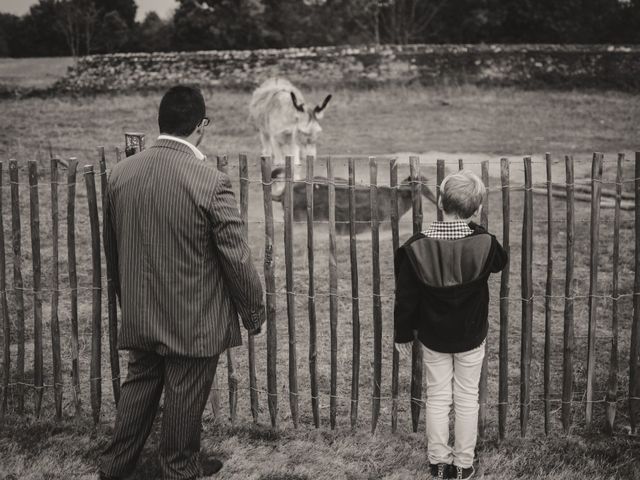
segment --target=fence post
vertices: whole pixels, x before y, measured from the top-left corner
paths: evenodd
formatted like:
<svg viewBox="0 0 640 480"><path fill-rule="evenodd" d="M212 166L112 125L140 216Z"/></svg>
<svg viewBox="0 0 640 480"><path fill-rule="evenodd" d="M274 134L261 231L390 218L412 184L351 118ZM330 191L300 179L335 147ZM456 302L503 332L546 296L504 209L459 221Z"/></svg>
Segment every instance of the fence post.
<svg viewBox="0 0 640 480"><path fill-rule="evenodd" d="M551 409L550 386L551 360L551 335L552 309L551 305L553 269L553 242L554 238L553 219L553 199L552 176L552 162L550 154L546 152L545 156L547 188L547 273L545 293L545 331L544 354L544 371L543 375L544 379L544 423L545 435L549 435L551 424Z"/></svg>
<svg viewBox="0 0 640 480"><path fill-rule="evenodd" d="M92 342L90 372L91 406L94 423L99 423L101 404L101 337L102 333L101 318L101 266L100 243L100 231L97 204L94 170L92 165L85 165L84 174L86 186L91 230L91 244L93 281L92 294Z"/></svg>
<svg viewBox="0 0 640 480"><path fill-rule="evenodd" d="M508 407L508 391L509 369L508 359L509 341L508 333L509 329L509 300L510 288L509 284L511 259L510 254L510 183L509 160L506 158L501 158L502 215L503 215L503 247L508 257L508 262L501 274L500 295L500 318L499 363L499 403L498 407L499 425L499 439L504 441L506 429Z"/></svg>
<svg viewBox="0 0 640 480"><path fill-rule="evenodd" d="M399 245L399 230L398 191L398 176L397 159L393 158L390 163L390 215L392 235L392 245L394 260L394 272L397 276L395 269L396 264L395 259ZM392 406L391 413L392 433L397 432L398 403L399 383L399 353L395 347L395 342L393 342L392 349L393 349L392 360ZM395 328L394 335L393 341L395 338Z"/></svg>
<svg viewBox="0 0 640 480"><path fill-rule="evenodd" d="M294 428L298 427L299 414L297 376L297 363L295 317L295 300L293 270L293 172L292 164L293 159L290 155L285 157L285 177L286 181L285 186L283 207L284 213L284 240L285 262L286 289L289 347L289 398L290 406Z"/></svg>
<svg viewBox="0 0 640 480"><path fill-rule="evenodd" d="M636 432L640 418L640 377L640 360L639 356L640 352L640 208L635 208L635 270L633 304L633 318L631 330L630 356L629 397L630 424L632 433ZM640 152L635 152L635 179L634 183L635 191L635 206L640 205Z"/></svg>
<svg viewBox="0 0 640 480"><path fill-rule="evenodd" d="M483 359L479 388L479 405L478 428L480 439L485 437L487 406L487 394L488 372L488 343L487 339L484 346L485 353ZM485 192L482 205L481 216L481 225L486 229L488 228L489 188L489 162L486 160L481 162L481 173L482 181L485 186Z"/></svg>
<svg viewBox="0 0 640 480"><path fill-rule="evenodd" d="M3 371L4 369L2 407L0 415L0 425L2 424L8 405L8 394L11 371L11 354L10 350L11 338L11 322L9 316L6 288L6 266L5 245L3 215L3 206L2 195L0 195L0 300L2 303L3 331L4 340L3 349ZM3 163L0 161L0 185L2 185L3 169Z"/></svg>
<svg viewBox="0 0 640 480"><path fill-rule="evenodd" d="M267 378L268 404L272 427L276 428L278 423L277 390L277 336L275 282L275 268L273 255L274 243L274 233L271 180L271 158L264 155L261 159L261 166L263 189L263 197L265 217L265 245L264 264L267 316Z"/></svg>
<svg viewBox="0 0 640 480"><path fill-rule="evenodd" d="M43 394L43 345L41 289L42 277L41 264L39 208L37 160L28 161L29 183L30 189L29 193L30 203L30 222L33 275L33 297L34 319L34 364L35 408L35 416L39 418L41 409Z"/></svg>
<svg viewBox="0 0 640 480"><path fill-rule="evenodd" d="M436 189L436 197L437 217L437 221L442 221L443 217L443 212L440 206L441 188L441 184L445 176L445 161L442 159L438 159L437 162L436 184L437 182Z"/></svg>
<svg viewBox="0 0 640 480"><path fill-rule="evenodd" d="M594 153L592 163L591 186L592 186L591 197L590 260L590 282L588 306L589 306L589 318L588 341L587 364L586 401L586 408L585 419L587 428L591 425L593 409L593 398L595 366L595 351L597 311L598 303L596 296L597 292L598 265L599 255L598 249L599 243L600 204L602 183L603 157L601 153Z"/></svg>
<svg viewBox="0 0 640 480"><path fill-rule="evenodd" d="M241 216L243 221L245 238L248 238L249 232L249 221L248 217L249 201L249 184L248 161L246 155L242 154L239 157L239 171L240 193L240 208ZM258 423L259 408L256 373L255 350L255 340L253 335L248 335L248 350L249 372L250 400L251 410L254 423Z"/></svg>
<svg viewBox="0 0 640 480"><path fill-rule="evenodd" d="M117 300L116 291L114 285L114 273L109 269L107 263L107 296L108 316L109 350L112 385L115 405L118 405L121 393L119 356L117 339L118 335L117 312ZM99 161L101 184L101 198L103 218L103 246L105 250L105 259L109 238L106 228L105 216L107 209L107 173L105 153L104 147L99 147Z"/></svg>
<svg viewBox="0 0 640 480"><path fill-rule="evenodd" d="M377 177L377 160L371 156L369 160L370 174L370 194L371 216L372 246L372 278L373 300L373 330L374 334L373 389L372 426L372 433L375 433L380 410L381 383L382 343L382 311L380 293L380 273L379 240L378 196Z"/></svg>
<svg viewBox="0 0 640 480"><path fill-rule="evenodd" d="M566 230L566 260L565 295L563 337L563 382L562 405L562 416L563 430L568 433L572 420L573 380L574 321L574 274L575 226L574 179L574 164L572 156L565 156L566 168Z"/></svg>
<svg viewBox="0 0 640 480"><path fill-rule="evenodd" d="M317 329L315 299L314 266L314 157L308 156L306 160L307 175L306 188L307 236L308 272L308 306L309 328L309 353L308 357L309 361L311 396L312 409L315 428L319 428L320 422L318 390L317 367Z"/></svg>
<svg viewBox="0 0 640 480"><path fill-rule="evenodd" d="M22 269L21 238L20 199L19 198L19 172L17 160L10 160L9 165L9 170L11 189L12 228L13 266L13 285L16 307L16 324L18 347L16 384L17 383L18 401L17 412L22 415L24 410L25 354L25 320Z"/></svg>
<svg viewBox="0 0 640 480"><path fill-rule="evenodd" d="M238 382L235 355L235 348L229 348L226 350L227 360L227 364L229 399L230 421L234 424L237 414L237 402ZM228 157L225 155L217 158L217 168L224 173L228 175Z"/></svg>
<svg viewBox="0 0 640 480"><path fill-rule="evenodd" d="M458 159L458 164L459 170L463 170L464 168L464 162L462 158Z"/></svg>
<svg viewBox="0 0 640 480"><path fill-rule="evenodd" d="M56 417L59 421L62 419L63 382L59 323L58 311L59 301L59 221L58 198L58 184L59 180L58 171L58 158L51 158L50 162L51 174L51 208L52 230L52 282L51 305L51 319L52 353L55 403L56 409Z"/></svg>
<svg viewBox="0 0 640 480"><path fill-rule="evenodd" d="M68 269L71 299L71 347L72 369L72 389L75 408L76 416L81 413L80 401L79 358L79 339L78 316L78 289L75 240L75 205L76 185L77 167L78 163L76 158L71 157L68 164L67 177L68 194L67 199L67 229Z"/></svg>
<svg viewBox="0 0 640 480"><path fill-rule="evenodd" d="M522 233L522 268L521 273L522 295L522 318L521 341L521 383L520 400L521 404L520 417L521 436L525 438L527 429L529 417L530 389L530 369L531 359L533 300L532 280L533 224L533 203L531 169L531 157L524 157L525 186L524 193L524 209Z"/></svg>
<svg viewBox="0 0 640 480"><path fill-rule="evenodd" d="M411 405L412 425L413 433L417 432L419 422L422 403L423 352L421 341L415 339L412 346L412 367L411 390ZM411 182L413 231L414 235L422 230L422 207L420 165L419 157L412 156L410 159L410 172Z"/></svg>
<svg viewBox="0 0 640 480"><path fill-rule="evenodd" d="M616 195L615 199L613 244L612 263L612 321L611 326L612 334L607 398L606 423L609 432L613 434L617 403L618 377L619 358L618 355L618 312L619 290L619 260L620 242L619 238L620 232L620 218L622 191L624 153L619 153L617 158L616 181Z"/></svg>
<svg viewBox="0 0 640 480"><path fill-rule="evenodd" d="M348 158L348 164L349 186L349 229L350 254L351 280L353 345L352 360L351 405L350 422L351 420L351 429L355 430L357 423L359 395L360 342L360 323L358 273L356 229L357 214L356 209L355 163L353 158Z"/></svg>
<svg viewBox="0 0 640 480"><path fill-rule="evenodd" d="M330 428L335 430L337 411L337 326L338 316L337 287L338 279L336 249L335 224L335 182L332 159L328 157L327 164L328 198L329 256L329 301L330 307L329 311L330 321L330 357Z"/></svg>

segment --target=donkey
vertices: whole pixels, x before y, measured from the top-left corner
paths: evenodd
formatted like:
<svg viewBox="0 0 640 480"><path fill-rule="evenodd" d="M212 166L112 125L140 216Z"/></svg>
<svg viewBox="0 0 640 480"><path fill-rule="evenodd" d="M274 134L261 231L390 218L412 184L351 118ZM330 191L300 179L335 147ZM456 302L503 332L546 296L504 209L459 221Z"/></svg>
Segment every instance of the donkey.
<svg viewBox="0 0 640 480"><path fill-rule="evenodd" d="M335 209L336 233L343 235L349 234L349 188L346 179L336 178L336 205ZM370 186L356 185L355 190L356 216L356 232L361 232L369 228L371 219L370 198ZM313 191L313 215L315 221L327 221L329 217L327 177L315 177ZM307 221L307 211L306 182L294 182L292 188L294 221ZM378 217L380 221L389 220L391 215L391 199L392 187L380 185L376 188L378 192ZM412 205L412 198L411 177L407 177L398 187L398 211L399 217L411 209ZM437 200L430 188L426 185L428 181L426 177L421 176L417 179L421 184L420 193L427 199L435 205ZM281 197L278 201L284 200Z"/></svg>
<svg viewBox="0 0 640 480"><path fill-rule="evenodd" d="M294 164L294 177L299 178L300 174L301 159L311 156L316 157L316 145L319 135L322 131L319 121L323 118L324 111L333 96L328 94L322 103L313 107L306 105L302 93L285 78L270 78L261 84L253 93L249 108L250 113L249 118L258 130L262 147L262 155L271 156L274 167L272 178L283 178L285 156L293 156ZM277 199L281 194L282 188L273 194Z"/></svg>

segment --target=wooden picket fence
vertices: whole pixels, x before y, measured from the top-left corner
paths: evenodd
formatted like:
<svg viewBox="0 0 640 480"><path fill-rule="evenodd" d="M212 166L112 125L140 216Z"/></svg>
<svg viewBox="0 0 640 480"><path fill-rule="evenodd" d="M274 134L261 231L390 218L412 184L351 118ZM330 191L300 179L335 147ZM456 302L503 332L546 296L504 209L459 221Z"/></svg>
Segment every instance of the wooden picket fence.
<svg viewBox="0 0 640 480"><path fill-rule="evenodd" d="M24 288L18 161L8 161L11 199L12 290L7 289L4 221L4 206L0 195L0 290L3 336L2 418L11 399L17 414L25 414L25 388L34 388L34 414L40 417L44 388L53 388L56 418L63 418L64 371L70 368L72 400L79 415L79 359L78 268L76 261L76 194L77 160L50 159L52 268L50 290L43 289L39 205L40 174L37 161L28 161L29 208L33 289ZM545 296L544 383L544 429L548 434L552 427L551 359L552 283L554 268L551 244L559 231L554 224L554 199L566 198L566 245L561 418L564 431L571 429L574 400L574 326L575 204L577 195L590 201L590 241L586 386L584 401L586 426L593 422L594 391L599 229L602 200L603 154L594 153L589 189L575 182L573 157L565 156L566 182L561 190L552 180L552 159L546 154L546 189L532 183L532 158L524 157L523 215L522 220L521 268L520 433L526 436L530 419L533 303L533 245L534 193L543 193L547 200L547 260ZM635 281L632 293L619 293L621 211L640 202L640 152L635 155L635 177L629 181L623 178L624 155L617 156L615 190L608 200L614 209L612 271L611 350L606 402L606 423L613 432L617 405L622 401L628 404L631 430L635 432L640 413L640 209L635 209ZM349 249L351 280L352 349L350 401L350 427L356 428L360 398L361 330L356 209L358 186L356 180L357 161L349 158L346 184L335 179L333 161L326 161L328 221L330 360L329 419L332 430L337 425L338 325L338 283L336 245L336 188L348 193ZM92 417L96 424L100 419L103 380L111 378L115 404L120 398L120 367L117 346L117 303L111 277L106 278L110 376L102 373L103 286L101 236L98 201L103 203L108 171L104 148L99 149L97 173L91 164L82 170L87 193L91 246L92 302L89 386ZM388 191L390 204L389 219L394 253L400 245L398 195L398 161L368 160L372 273L373 335L371 432L375 432L380 416L383 329L393 327L383 323L380 276L380 191ZM271 160L267 157L261 158L261 183L264 208L264 275L266 295L267 404L271 426L278 427L278 342L274 248L275 244ZM291 158L285 160L285 188L282 200L284 215L284 247L288 336L288 392L292 424L297 427L300 422L296 325L301 321L296 314L293 260L294 234L294 172ZM311 408L315 427L320 427L320 392L317 368L317 336L315 267L317 250L314 234L314 187L318 186L313 157L307 159L305 184L308 275L309 370ZM509 333L514 315L510 310L511 266L518 260L514 258L501 274L499 301L499 338L498 433L500 440L506 436L509 402ZM59 314L59 206L60 165L67 169L67 252L70 305L71 366L62 365ZM628 398L620 398L618 380L620 365L618 300L625 296L633 298L633 317L630 334ZM417 432L423 400L422 350L417 342L413 344L410 399L412 428ZM415 234L423 229L421 165L419 157L410 157L412 228ZM502 244L510 252L511 197L510 161L501 158ZM45 386L43 361L44 341L42 305L46 292L51 293L51 340L53 383ZM25 375L25 291L33 295L33 384L27 382ZM248 337L248 376L251 416L258 423L260 413L256 367L256 349L253 337ZM240 213L249 232L249 172L247 155L238 156ZM239 373L234 349L227 352L230 420L236 420L239 389ZM393 351L391 373L391 429L397 430L400 392L398 351ZM487 399L488 367L486 354L480 385L479 434L485 435L489 405ZM436 161L436 198L445 172L445 161ZM126 147L127 156L145 147L142 135ZM378 185L378 168L389 168L389 185ZM490 192L488 188L480 223L488 225ZM481 162L482 180L489 186L489 162ZM219 408L219 390L216 386L211 394L214 408ZM623 191L624 182L634 183L635 193L631 195ZM228 157L219 157L218 168L227 172ZM9 309L8 291L14 292L13 316ZM100 179L102 196L98 199L95 176ZM11 354L12 337L17 347L14 361ZM0 162L0 185L4 171Z"/></svg>

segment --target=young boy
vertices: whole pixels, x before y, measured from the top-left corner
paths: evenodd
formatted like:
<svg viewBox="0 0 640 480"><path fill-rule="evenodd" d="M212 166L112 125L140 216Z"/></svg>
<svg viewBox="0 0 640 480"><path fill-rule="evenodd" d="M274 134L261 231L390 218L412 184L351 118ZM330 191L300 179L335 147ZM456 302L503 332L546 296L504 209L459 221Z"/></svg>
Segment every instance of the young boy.
<svg viewBox="0 0 640 480"><path fill-rule="evenodd" d="M396 347L404 357L410 354L412 341L417 337L424 347L424 362L427 378L426 418L429 462L432 478L444 479L448 478L469 479L475 474L473 464L477 433L479 379L483 361L488 324L489 291L487 282L490 274L501 271L508 262L507 254L495 238L482 227L470 221L471 217L480 215L485 187L476 174L466 170L462 170L446 177L441 184L439 206L443 212L443 221L433 222L426 231L413 236L399 249L396 259L395 337ZM455 443L452 449L449 445L449 413L453 398L455 413Z"/></svg>

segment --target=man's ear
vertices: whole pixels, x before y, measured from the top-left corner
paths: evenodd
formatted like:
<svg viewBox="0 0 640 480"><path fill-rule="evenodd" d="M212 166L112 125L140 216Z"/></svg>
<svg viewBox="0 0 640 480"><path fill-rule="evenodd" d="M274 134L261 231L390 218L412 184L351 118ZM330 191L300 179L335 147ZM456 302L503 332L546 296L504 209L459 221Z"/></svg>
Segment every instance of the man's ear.
<svg viewBox="0 0 640 480"><path fill-rule="evenodd" d="M204 135L204 127L198 126L200 127L197 127L194 133L196 137L196 142L195 140L194 146L198 147L201 143L203 139Z"/></svg>
<svg viewBox="0 0 640 480"><path fill-rule="evenodd" d="M437 208L441 210L443 210L442 201L442 196L440 195L437 201Z"/></svg>
<svg viewBox="0 0 640 480"><path fill-rule="evenodd" d="M481 204L478 208L474 214L474 216L480 217L482 211L483 205Z"/></svg>

